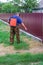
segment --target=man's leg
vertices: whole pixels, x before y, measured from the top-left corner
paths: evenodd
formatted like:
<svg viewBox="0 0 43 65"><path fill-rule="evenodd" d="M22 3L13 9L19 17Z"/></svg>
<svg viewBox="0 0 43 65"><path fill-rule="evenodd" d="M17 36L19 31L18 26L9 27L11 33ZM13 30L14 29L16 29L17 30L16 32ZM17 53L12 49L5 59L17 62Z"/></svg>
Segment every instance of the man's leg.
<svg viewBox="0 0 43 65"><path fill-rule="evenodd" d="M19 26L17 26L15 30L17 41L17 43L20 43L20 39L19 30Z"/></svg>
<svg viewBox="0 0 43 65"><path fill-rule="evenodd" d="M14 42L14 27L11 26L10 29L10 43L13 44Z"/></svg>

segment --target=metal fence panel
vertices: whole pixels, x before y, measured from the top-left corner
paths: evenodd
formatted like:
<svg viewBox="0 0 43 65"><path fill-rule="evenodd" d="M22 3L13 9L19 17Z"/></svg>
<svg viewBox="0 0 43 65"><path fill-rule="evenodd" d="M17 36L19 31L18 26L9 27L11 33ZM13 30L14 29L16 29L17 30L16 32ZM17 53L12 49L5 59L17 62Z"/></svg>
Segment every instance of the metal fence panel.
<svg viewBox="0 0 43 65"><path fill-rule="evenodd" d="M38 37L42 39L43 41L43 13L21 13L20 16L22 19L22 20L28 29L28 31L26 32L33 34L33 35ZM13 15L15 14L13 13L14 14L10 13L12 14L8 13L0 13L0 19L1 19L7 22L9 17ZM21 28L24 30L24 28L22 26Z"/></svg>

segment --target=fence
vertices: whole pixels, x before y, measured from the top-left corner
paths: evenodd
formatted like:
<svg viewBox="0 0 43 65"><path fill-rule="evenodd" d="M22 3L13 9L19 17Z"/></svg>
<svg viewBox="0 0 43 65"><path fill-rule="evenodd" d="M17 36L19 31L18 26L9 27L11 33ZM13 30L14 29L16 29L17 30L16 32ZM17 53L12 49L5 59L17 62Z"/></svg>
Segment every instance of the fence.
<svg viewBox="0 0 43 65"><path fill-rule="evenodd" d="M21 13L21 17L23 20L23 21L27 27L28 29L28 31L27 32L32 34L37 37L41 38L43 41L43 14L41 13Z"/></svg>
<svg viewBox="0 0 43 65"><path fill-rule="evenodd" d="M27 32L33 35L42 39L43 41L43 13L21 13L20 16L22 19L24 23L28 29L28 31ZM13 15L15 14L11 14L7 13L8 14L3 13L5 14L1 13L0 15L0 19L1 19L7 22L9 17ZM22 26L21 28L24 30L24 28Z"/></svg>

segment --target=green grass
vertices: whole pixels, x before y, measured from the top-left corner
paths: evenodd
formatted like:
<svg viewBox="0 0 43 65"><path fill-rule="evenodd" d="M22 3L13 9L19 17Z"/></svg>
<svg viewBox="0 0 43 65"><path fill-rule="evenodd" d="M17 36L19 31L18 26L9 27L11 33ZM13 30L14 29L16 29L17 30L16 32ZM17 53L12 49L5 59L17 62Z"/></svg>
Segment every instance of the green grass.
<svg viewBox="0 0 43 65"><path fill-rule="evenodd" d="M0 65L2 64L2 65L28 65L28 64L31 65L32 62L35 65L35 63L37 63L36 65L38 64L38 65L42 65L43 64L43 54L35 54L35 55L34 54L26 53L26 54L13 54L13 55L6 55L6 56L2 56L2 57L0 57ZM38 63L39 62L39 63Z"/></svg>
<svg viewBox="0 0 43 65"><path fill-rule="evenodd" d="M10 44L10 29L8 25L7 25L2 22L0 22L0 44L3 43L4 45L5 46L11 45ZM20 38L21 40L20 44L17 43L16 36L14 39L14 45L13 43L14 48L18 50L21 49L28 49L29 48L29 44L28 44L24 41L22 40L23 36L26 36L24 34L20 34Z"/></svg>
<svg viewBox="0 0 43 65"><path fill-rule="evenodd" d="M27 53L23 54L17 53L15 54L3 56L0 56L0 65L43 65L43 54L33 54ZM0 23L0 44L2 44L2 42L5 46L9 46L10 44L10 40L9 42L10 35L9 26L8 26L5 24L1 22ZM22 38L27 36L24 34L20 34L21 40L20 44L17 44L16 37L15 40L14 45L13 43L14 48L18 50L19 49L28 49L29 45L25 42L24 42ZM31 40L31 37L27 38L30 40Z"/></svg>

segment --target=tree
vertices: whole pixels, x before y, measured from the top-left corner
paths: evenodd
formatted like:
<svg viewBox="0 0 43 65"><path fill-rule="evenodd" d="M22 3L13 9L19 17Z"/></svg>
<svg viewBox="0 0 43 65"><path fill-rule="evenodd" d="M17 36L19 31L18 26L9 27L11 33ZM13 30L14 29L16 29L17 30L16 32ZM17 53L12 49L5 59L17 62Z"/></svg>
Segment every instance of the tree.
<svg viewBox="0 0 43 65"><path fill-rule="evenodd" d="M26 12L32 12L32 9L36 7L37 7L38 3L37 4L37 0L12 0L18 4L21 4L22 6L21 5L19 9L21 9L25 11Z"/></svg>
<svg viewBox="0 0 43 65"><path fill-rule="evenodd" d="M2 4L4 5L0 4L1 10L0 8L0 12L11 13L20 12L24 12L22 11L27 12L32 12L32 9L36 8L38 4L37 1L38 0L14 0L10 1L8 0L9 2Z"/></svg>
<svg viewBox="0 0 43 65"><path fill-rule="evenodd" d="M13 0L14 3L20 4L20 0Z"/></svg>
<svg viewBox="0 0 43 65"><path fill-rule="evenodd" d="M37 0L25 0L24 6L25 10L25 12L32 12L32 9L37 7L38 3L37 4Z"/></svg>
<svg viewBox="0 0 43 65"><path fill-rule="evenodd" d="M2 11L2 5L5 3L0 2L0 14Z"/></svg>
<svg viewBox="0 0 43 65"><path fill-rule="evenodd" d="M18 8L11 3L5 3L2 7L2 11L5 13L15 13L16 12Z"/></svg>

